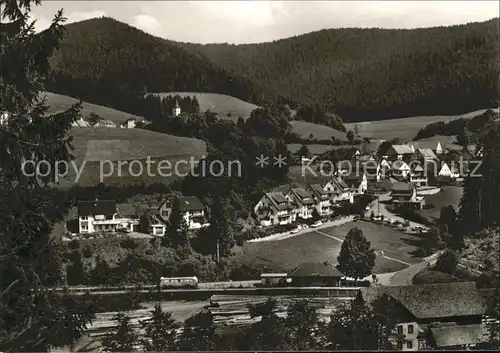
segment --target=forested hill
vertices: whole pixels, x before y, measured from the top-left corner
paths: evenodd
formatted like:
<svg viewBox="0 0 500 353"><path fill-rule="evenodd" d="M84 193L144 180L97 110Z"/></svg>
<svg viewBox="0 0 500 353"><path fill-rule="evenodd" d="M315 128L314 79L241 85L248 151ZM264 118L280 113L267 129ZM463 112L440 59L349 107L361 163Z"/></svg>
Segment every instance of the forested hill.
<svg viewBox="0 0 500 353"><path fill-rule="evenodd" d="M407 116L459 114L468 111L494 106L498 98L498 18L485 22L457 26L407 30L361 29L335 29L325 30L267 43L239 45L176 43L194 53L200 53L209 58L213 63L234 73L242 74L258 84L301 103L324 105L328 110L337 112L345 122L384 119Z"/></svg>
<svg viewBox="0 0 500 353"><path fill-rule="evenodd" d="M127 111L127 97L137 96L149 92L161 92L180 91L225 93L246 101L260 103L267 100L272 101L279 98L268 95L250 81L228 73L222 68L215 66L201 54L193 54L178 46L110 18L97 18L67 25L65 33L59 49L54 56L52 62L55 73L54 81L46 85L47 90L58 93L80 98L93 103L104 105Z"/></svg>

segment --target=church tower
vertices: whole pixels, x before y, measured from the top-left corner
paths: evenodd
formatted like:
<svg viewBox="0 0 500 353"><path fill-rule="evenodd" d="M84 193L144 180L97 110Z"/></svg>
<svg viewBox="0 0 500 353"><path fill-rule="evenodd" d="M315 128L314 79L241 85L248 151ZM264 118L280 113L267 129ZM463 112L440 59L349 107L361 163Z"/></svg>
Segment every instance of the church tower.
<svg viewBox="0 0 500 353"><path fill-rule="evenodd" d="M173 108L173 113L174 117L176 117L180 115L181 113L181 109L179 105L177 100L176 99L174 110Z"/></svg>

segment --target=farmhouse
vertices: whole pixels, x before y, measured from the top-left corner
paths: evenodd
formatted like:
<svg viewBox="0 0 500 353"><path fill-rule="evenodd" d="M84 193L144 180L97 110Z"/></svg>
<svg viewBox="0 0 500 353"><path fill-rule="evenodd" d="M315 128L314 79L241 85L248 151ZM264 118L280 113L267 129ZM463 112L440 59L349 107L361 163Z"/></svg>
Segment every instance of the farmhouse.
<svg viewBox="0 0 500 353"><path fill-rule="evenodd" d="M399 182L392 185L391 192L392 201L394 204L407 205L411 207L415 207L422 208L425 201L423 197L417 195L417 191L415 185L412 183L403 182Z"/></svg>
<svg viewBox="0 0 500 353"><path fill-rule="evenodd" d="M414 147L404 144L406 145L391 145L387 152L388 159L392 161L397 160L404 160L406 161L410 159L414 155L415 151Z"/></svg>
<svg viewBox="0 0 500 353"><path fill-rule="evenodd" d="M353 195L348 185L340 178L333 178L325 184L323 188L330 196L331 199L334 203L339 202L348 202L353 203L354 201Z"/></svg>
<svg viewBox="0 0 500 353"><path fill-rule="evenodd" d="M313 184L308 187L308 191L312 194L315 201L315 206L317 211L320 216L327 216L333 214L332 204L330 196L319 184Z"/></svg>
<svg viewBox="0 0 500 353"><path fill-rule="evenodd" d="M483 342L487 339L483 318L486 307L486 298L476 287L475 282L460 282L456 283L404 286L384 286L361 288L358 293L356 300L369 305L385 294L392 303L394 316L397 321L397 327L394 333L404 340L397 340L398 350L424 350L430 348L463 348Z"/></svg>
<svg viewBox="0 0 500 353"><path fill-rule="evenodd" d="M461 175L455 170L453 163L450 168L446 162L443 162L439 171L438 174L439 177L445 177L453 179L457 178Z"/></svg>
<svg viewBox="0 0 500 353"><path fill-rule="evenodd" d="M438 160L438 158L432 149L428 148L419 148L416 153L418 158L424 161L433 161Z"/></svg>
<svg viewBox="0 0 500 353"><path fill-rule="evenodd" d="M98 121L94 126L94 127L107 128L116 128L116 124L112 121L108 120L100 120L102 121Z"/></svg>
<svg viewBox="0 0 500 353"><path fill-rule="evenodd" d="M122 123L120 127L123 128L131 129L136 127L137 122L136 119L132 118L128 118L124 123Z"/></svg>
<svg viewBox="0 0 500 353"><path fill-rule="evenodd" d="M315 207L316 207L316 203L311 193L302 188L290 188L290 189L285 196L290 202L296 206L297 217L304 219L308 219L312 218L312 214Z"/></svg>
<svg viewBox="0 0 500 353"><path fill-rule="evenodd" d="M81 116L79 116L76 120L72 122L71 126L74 127L91 127L90 123L87 121Z"/></svg>
<svg viewBox="0 0 500 353"><path fill-rule="evenodd" d="M209 225L206 220L205 207L201 201L196 196L185 196L167 195L165 201L160 205L158 209L160 217L164 222L168 222L175 199L178 199L181 214L187 225L188 229L198 229Z"/></svg>
<svg viewBox="0 0 500 353"><path fill-rule="evenodd" d="M176 117L180 115L181 113L181 109L179 105L177 100L176 99L175 105L173 109L173 116Z"/></svg>
<svg viewBox="0 0 500 353"><path fill-rule="evenodd" d="M340 286L341 278L345 276L332 265L327 262L319 263L307 262L301 264L292 271L288 276L291 280L291 284L294 286L329 286L336 287Z"/></svg>
<svg viewBox="0 0 500 353"><path fill-rule="evenodd" d="M79 201L77 206L79 222L79 233L110 232L116 232L117 228L123 222L117 216L117 212L116 201L106 200L96 200L94 201Z"/></svg>
<svg viewBox="0 0 500 353"><path fill-rule="evenodd" d="M149 234L157 236L164 236L166 232L166 226L164 222L160 218L159 214L149 213L140 218L140 228L142 233Z"/></svg>
<svg viewBox="0 0 500 353"><path fill-rule="evenodd" d="M292 203L280 192L269 192L262 197L254 207L254 213L258 220L262 226L279 225L285 225L290 224L296 221L297 212Z"/></svg>
<svg viewBox="0 0 500 353"><path fill-rule="evenodd" d="M382 172L381 169L381 164L376 161L376 160L372 158L362 163L362 166L366 176L367 180L371 182L379 182L381 177Z"/></svg>
<svg viewBox="0 0 500 353"><path fill-rule="evenodd" d="M408 164L401 160L397 160L392 163L391 168L391 172L392 176L396 179L402 180L407 178L411 170L409 165Z"/></svg>

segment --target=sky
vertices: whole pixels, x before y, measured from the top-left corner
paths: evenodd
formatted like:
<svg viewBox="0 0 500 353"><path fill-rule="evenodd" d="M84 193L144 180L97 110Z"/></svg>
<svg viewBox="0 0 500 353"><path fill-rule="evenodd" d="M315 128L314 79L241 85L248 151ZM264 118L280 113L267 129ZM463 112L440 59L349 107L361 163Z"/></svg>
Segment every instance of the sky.
<svg viewBox="0 0 500 353"><path fill-rule="evenodd" d="M270 41L328 28L356 27L409 28L444 26L489 20L500 15L499 1L256 1L85 1L53 1L43 0L41 6L33 8L33 18L37 19L37 29L41 30L47 27L57 10L62 8L69 22L79 21L96 17L107 16L129 24L155 36L177 41L203 43L253 43Z"/></svg>

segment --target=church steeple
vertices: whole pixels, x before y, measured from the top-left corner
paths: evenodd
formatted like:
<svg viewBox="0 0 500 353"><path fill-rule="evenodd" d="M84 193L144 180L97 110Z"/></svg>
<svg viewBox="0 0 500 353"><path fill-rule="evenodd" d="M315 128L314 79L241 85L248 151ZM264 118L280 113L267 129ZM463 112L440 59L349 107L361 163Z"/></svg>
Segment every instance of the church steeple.
<svg viewBox="0 0 500 353"><path fill-rule="evenodd" d="M180 115L181 113L181 109L179 105L177 99L175 102L175 106L173 110L173 114L175 117Z"/></svg>

